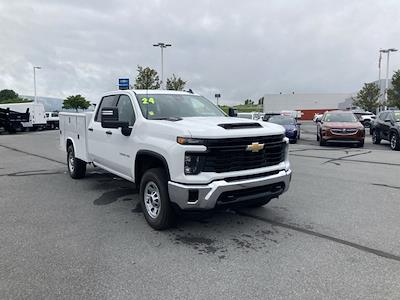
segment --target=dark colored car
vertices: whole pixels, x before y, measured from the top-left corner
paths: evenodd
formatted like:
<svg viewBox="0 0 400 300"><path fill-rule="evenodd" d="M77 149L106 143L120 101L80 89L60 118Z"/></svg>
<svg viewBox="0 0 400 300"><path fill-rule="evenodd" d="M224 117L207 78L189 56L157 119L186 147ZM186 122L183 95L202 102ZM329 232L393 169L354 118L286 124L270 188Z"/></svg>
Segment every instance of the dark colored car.
<svg viewBox="0 0 400 300"><path fill-rule="evenodd" d="M317 141L319 141L321 146L325 145L330 142L356 143L360 147L364 146L365 135L365 131L364 127L355 116L351 111L328 111L330 112L325 112L321 120L317 124Z"/></svg>
<svg viewBox="0 0 400 300"><path fill-rule="evenodd" d="M400 110L394 110L392 111L384 111L380 112L378 116L374 122L371 128L372 140L374 144L379 144L382 139L390 142L390 146L392 150L400 150Z"/></svg>
<svg viewBox="0 0 400 300"><path fill-rule="evenodd" d="M295 118L285 116L281 115L273 115L268 118L268 122L278 124L284 127L285 129L285 134L291 143L296 143L299 138L300 140L300 125Z"/></svg>

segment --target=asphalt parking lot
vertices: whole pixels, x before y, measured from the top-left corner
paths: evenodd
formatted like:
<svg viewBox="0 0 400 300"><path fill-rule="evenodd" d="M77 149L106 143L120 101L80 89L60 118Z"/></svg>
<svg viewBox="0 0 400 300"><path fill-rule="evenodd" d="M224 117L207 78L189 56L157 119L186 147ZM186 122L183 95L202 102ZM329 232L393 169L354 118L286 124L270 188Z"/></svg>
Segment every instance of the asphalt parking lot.
<svg viewBox="0 0 400 300"><path fill-rule="evenodd" d="M321 148L316 142L314 124L304 123L302 129L302 137L298 144L290 145L290 156L294 174L290 191L263 208L219 212L207 218L184 218L171 230L157 232L147 225L138 205L137 189L130 183L98 169L90 168L87 178L73 181L66 172L65 154L58 149L58 131L34 132L0 136L0 299L73 299L78 298L101 299L175 299L179 298L208 299L400 299L400 179L400 152L391 151L388 143L373 145L368 135L364 148L335 145Z"/></svg>

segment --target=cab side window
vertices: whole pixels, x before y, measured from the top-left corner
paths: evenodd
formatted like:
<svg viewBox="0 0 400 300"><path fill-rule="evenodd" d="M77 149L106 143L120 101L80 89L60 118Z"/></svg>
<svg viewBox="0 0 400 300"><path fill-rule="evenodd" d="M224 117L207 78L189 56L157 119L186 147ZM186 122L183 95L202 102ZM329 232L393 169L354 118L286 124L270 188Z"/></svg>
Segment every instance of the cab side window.
<svg viewBox="0 0 400 300"><path fill-rule="evenodd" d="M99 108L96 113L95 121L97 122L101 122L101 109L105 107L114 107L116 102L116 98L118 98L114 95L110 95L112 96L106 96L102 98Z"/></svg>
<svg viewBox="0 0 400 300"><path fill-rule="evenodd" d="M135 122L135 115L131 100L129 96L127 95L120 95L118 100L117 105L119 116L119 121L129 122L129 126L133 126Z"/></svg>

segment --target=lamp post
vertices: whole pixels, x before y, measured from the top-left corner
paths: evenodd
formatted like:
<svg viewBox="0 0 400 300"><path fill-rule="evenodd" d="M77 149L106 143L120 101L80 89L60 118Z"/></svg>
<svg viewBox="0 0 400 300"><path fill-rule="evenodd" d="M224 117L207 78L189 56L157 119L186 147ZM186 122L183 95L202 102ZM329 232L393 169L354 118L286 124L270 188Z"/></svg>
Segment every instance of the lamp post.
<svg viewBox="0 0 400 300"><path fill-rule="evenodd" d="M398 51L397 49L393 48L390 48L386 49L380 50L381 53L387 53L387 65L386 76L386 80L384 94L384 100L387 101L388 84L389 82L389 62L390 52L394 52Z"/></svg>
<svg viewBox="0 0 400 300"><path fill-rule="evenodd" d="M36 69L41 69L41 67L39 66L33 66L34 83L34 102L37 103L37 99L36 84Z"/></svg>
<svg viewBox="0 0 400 300"><path fill-rule="evenodd" d="M170 47L173 45L161 42L157 43L159 44L153 44L154 47L160 47L161 51L161 88L163 85L163 75L164 71L163 68L164 70L163 63L163 52L164 48Z"/></svg>

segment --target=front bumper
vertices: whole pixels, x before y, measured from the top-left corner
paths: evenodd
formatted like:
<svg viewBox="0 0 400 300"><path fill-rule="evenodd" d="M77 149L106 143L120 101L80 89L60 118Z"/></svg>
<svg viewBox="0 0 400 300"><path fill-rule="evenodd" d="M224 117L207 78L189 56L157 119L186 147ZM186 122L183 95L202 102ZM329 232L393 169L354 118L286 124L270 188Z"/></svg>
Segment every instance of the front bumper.
<svg viewBox="0 0 400 300"><path fill-rule="evenodd" d="M178 205L180 209L187 210L208 210L213 209L219 205L224 206L252 200L263 197L277 198L281 194L287 191L289 187L292 173L290 169L288 170L279 170L276 174L247 179L236 180L232 181L226 180L217 180L205 185L188 185L169 181L168 184L169 195L172 202Z"/></svg>

